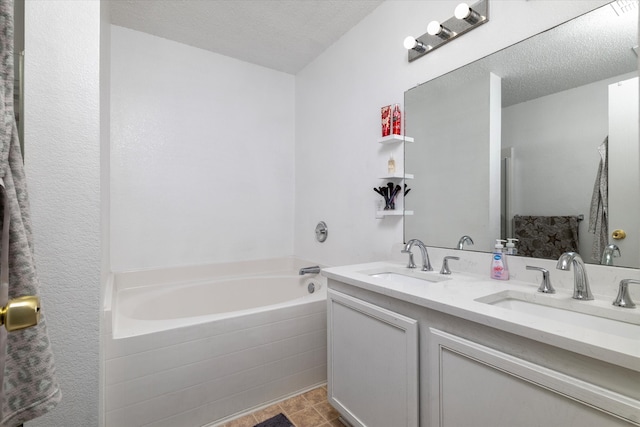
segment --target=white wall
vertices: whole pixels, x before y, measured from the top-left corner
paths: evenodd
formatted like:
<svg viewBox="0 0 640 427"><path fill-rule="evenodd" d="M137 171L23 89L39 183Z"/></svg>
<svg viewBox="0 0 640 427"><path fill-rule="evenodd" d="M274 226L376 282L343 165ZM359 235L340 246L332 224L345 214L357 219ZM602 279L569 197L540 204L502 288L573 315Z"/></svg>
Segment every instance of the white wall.
<svg viewBox="0 0 640 427"><path fill-rule="evenodd" d="M113 271L244 260L293 255L294 175L294 76L250 64L175 42L116 26L112 26L111 172L111 255Z"/></svg>
<svg viewBox="0 0 640 427"><path fill-rule="evenodd" d="M398 218L375 219L373 206L379 197L371 188L379 185L376 176L381 164L388 160L388 153L378 147L380 106L402 101L403 92L412 87L601 5L607 1L526 1L522 0L492 1L490 5L490 21L466 35L412 63L408 63L402 41L408 35L419 36L425 32L428 21L434 19L443 21L451 17L458 0L429 1L422 2L396 0L385 2L296 76L296 196L295 251L297 256L327 264L336 265L387 258L392 244L403 240L403 225ZM315 242L313 230L318 219L327 221L330 237L322 244Z"/></svg>
<svg viewBox="0 0 640 427"><path fill-rule="evenodd" d="M100 138L100 186L101 210L100 214L101 228L101 286L100 307L105 307L107 283L111 279L110 234L110 106L110 54L111 28L109 3L101 0L100 19ZM105 347L110 337L111 325L105 323L105 318L101 316L100 329L100 345L99 420L99 426L105 426L105 410L106 362Z"/></svg>
<svg viewBox="0 0 640 427"><path fill-rule="evenodd" d="M36 262L40 277L42 305L47 317L48 327L62 393L62 402L50 413L27 424L30 426L98 426L99 337L101 244L100 239L100 97L99 88L100 40L100 3L96 1L27 1L26 3L25 67L25 165L30 195Z"/></svg>

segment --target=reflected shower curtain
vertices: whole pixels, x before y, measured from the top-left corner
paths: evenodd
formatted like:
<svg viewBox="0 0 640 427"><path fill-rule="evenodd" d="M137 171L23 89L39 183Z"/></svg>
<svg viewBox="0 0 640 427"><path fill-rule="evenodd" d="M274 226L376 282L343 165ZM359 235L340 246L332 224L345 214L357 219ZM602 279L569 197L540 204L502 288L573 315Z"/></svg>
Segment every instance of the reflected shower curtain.
<svg viewBox="0 0 640 427"><path fill-rule="evenodd" d="M5 305L8 299L26 295L38 295L38 280L34 259L27 190L13 107L14 74L13 59L13 0L0 0L0 178L4 184L0 221L6 209L10 211L9 232L9 272L8 286L0 286L0 304ZM0 388L0 426L14 426L39 416L52 409L62 399L55 375L54 360L46 329L45 310L42 311L39 325L30 328L8 333L3 328L0 334L0 366Z"/></svg>

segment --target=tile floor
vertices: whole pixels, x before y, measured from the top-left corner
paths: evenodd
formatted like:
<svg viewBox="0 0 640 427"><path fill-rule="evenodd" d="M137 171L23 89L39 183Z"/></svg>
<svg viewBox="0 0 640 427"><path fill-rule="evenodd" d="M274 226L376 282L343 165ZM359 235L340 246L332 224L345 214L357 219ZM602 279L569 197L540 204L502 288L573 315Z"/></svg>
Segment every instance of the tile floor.
<svg viewBox="0 0 640 427"><path fill-rule="evenodd" d="M322 386L275 404L224 424L224 427L251 427L276 415L282 413L297 427L346 427L338 420L339 414L328 402L326 386Z"/></svg>

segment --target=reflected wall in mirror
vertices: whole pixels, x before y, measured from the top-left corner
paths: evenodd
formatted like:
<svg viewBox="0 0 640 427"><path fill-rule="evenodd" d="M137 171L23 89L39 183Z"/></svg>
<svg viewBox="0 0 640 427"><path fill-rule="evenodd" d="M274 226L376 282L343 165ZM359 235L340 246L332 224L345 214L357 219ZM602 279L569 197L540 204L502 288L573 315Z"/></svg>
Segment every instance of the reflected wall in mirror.
<svg viewBox="0 0 640 427"><path fill-rule="evenodd" d="M638 9L622 14L609 4L405 92L406 134L416 139L405 147L405 169L414 175L412 196L405 201L405 208L414 211L414 215L405 217L405 239L418 238L433 246L456 248L459 238L468 234L476 243L468 249L490 252L497 238L521 237L519 255L554 258L564 251L576 248L586 262L601 263L603 248L608 244L618 245L621 256L613 258L613 265L640 268L640 153L638 147ZM598 212L598 188L607 189L608 226L589 231L591 212ZM611 233L616 229L626 230L625 240L614 240ZM601 151L606 152L608 170L601 170Z"/></svg>

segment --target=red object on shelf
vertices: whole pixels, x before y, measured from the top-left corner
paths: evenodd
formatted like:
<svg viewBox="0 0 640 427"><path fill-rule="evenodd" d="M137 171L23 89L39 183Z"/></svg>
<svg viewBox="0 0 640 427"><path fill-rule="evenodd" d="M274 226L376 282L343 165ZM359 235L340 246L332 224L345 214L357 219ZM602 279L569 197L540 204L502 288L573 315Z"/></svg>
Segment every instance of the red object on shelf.
<svg viewBox="0 0 640 427"><path fill-rule="evenodd" d="M395 104L393 108L392 118L392 122L393 134L396 135L401 135L401 113L400 109L399 104Z"/></svg>
<svg viewBox="0 0 640 427"><path fill-rule="evenodd" d="M381 108L382 134L383 137L389 136L391 133L391 105L390 105Z"/></svg>

